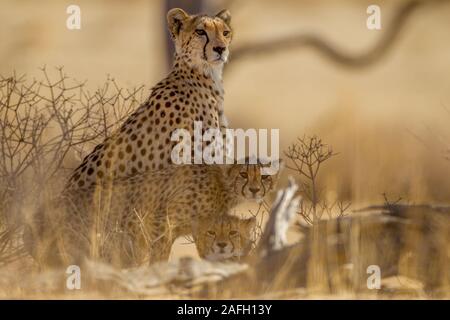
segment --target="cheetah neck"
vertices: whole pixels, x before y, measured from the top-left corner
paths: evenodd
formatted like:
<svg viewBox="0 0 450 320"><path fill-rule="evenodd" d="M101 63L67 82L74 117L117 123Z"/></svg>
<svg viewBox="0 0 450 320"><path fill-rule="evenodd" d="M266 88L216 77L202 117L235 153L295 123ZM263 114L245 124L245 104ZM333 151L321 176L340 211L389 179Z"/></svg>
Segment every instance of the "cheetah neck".
<svg viewBox="0 0 450 320"><path fill-rule="evenodd" d="M212 80L214 88L215 89L219 90L219 92L223 92L223 83L222 78L223 68L223 64L212 65L204 61L196 62L192 61L189 57L182 54L177 53L175 56L173 70L175 71L178 69L187 70L185 69L192 70L196 73Z"/></svg>

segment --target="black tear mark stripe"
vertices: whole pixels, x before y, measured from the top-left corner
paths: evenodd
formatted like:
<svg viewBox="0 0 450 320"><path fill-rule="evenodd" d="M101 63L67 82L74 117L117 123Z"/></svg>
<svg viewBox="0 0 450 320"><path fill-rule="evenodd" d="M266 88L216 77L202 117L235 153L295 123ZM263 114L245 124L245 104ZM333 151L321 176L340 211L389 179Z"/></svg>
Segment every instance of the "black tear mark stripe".
<svg viewBox="0 0 450 320"><path fill-rule="evenodd" d="M246 180L241 189L241 192L242 196L246 197L245 196L245 187L248 185L249 181L249 177L247 176ZM248 172L249 171L248 167L248 163L247 165L246 163L245 172Z"/></svg>
<svg viewBox="0 0 450 320"><path fill-rule="evenodd" d="M207 32L205 31L206 42L203 48L203 52L204 60L206 60L207 62L208 58L207 60L206 50L206 46L207 46L209 42L209 38Z"/></svg>
<svg viewBox="0 0 450 320"><path fill-rule="evenodd" d="M262 178L260 182L263 190L263 195L262 196L264 197L266 193L266 189L265 185L262 180Z"/></svg>

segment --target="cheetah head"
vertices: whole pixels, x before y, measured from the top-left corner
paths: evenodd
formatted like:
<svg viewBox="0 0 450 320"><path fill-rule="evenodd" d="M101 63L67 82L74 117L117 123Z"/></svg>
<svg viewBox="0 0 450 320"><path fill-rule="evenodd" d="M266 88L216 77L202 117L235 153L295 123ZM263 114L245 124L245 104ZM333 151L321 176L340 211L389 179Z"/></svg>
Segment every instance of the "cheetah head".
<svg viewBox="0 0 450 320"><path fill-rule="evenodd" d="M279 178L279 174L283 166L283 162L279 160L277 168L279 169L277 171L271 170L271 164L263 164L258 160L256 164L250 164L247 158L244 164L235 164L225 167L225 180L232 184L231 187L237 195L248 200L261 202L266 195L275 189L277 183Z"/></svg>
<svg viewBox="0 0 450 320"><path fill-rule="evenodd" d="M252 217L247 219L242 219L238 217L230 215L223 215L215 218L203 219L194 224L193 233L193 237L200 257L211 261L234 260L247 256L254 242L254 233L256 225L256 218Z"/></svg>
<svg viewBox="0 0 450 320"><path fill-rule="evenodd" d="M232 37L232 30L230 24L231 16L228 10L223 10L214 16L198 15L190 15L181 9L177 8L170 10L167 15L168 27L174 41L177 55L183 57L186 62L192 65L196 65L202 67L206 65L214 67L218 66L222 67L225 62L227 62L229 53L229 47Z"/></svg>

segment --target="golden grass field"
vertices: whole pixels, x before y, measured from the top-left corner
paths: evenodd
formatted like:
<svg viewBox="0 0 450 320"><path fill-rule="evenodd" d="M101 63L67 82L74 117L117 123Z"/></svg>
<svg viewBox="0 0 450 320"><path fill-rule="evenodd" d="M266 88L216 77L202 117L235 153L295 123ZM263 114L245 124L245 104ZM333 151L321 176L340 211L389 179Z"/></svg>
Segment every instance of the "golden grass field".
<svg viewBox="0 0 450 320"><path fill-rule="evenodd" d="M333 202L337 199L351 203L351 208L356 209L386 201L382 195L411 204L429 203L447 205L450 201L450 162L446 158L450 143L450 44L447 40L450 28L450 3L426 6L414 13L389 52L377 63L367 68L350 69L337 64L311 49L292 49L272 54L257 54L233 62L233 50L252 41L262 41L293 33L315 34L342 50L355 53L364 52L380 39L394 11L403 1L378 1L382 9L383 27L379 32L366 29L366 8L373 2L354 0L339 1L249 0L245 1L213 1L210 7L230 5L235 33L229 64L224 74L225 108L231 128L280 128L280 150L285 150L300 136L318 135L339 154L323 165L319 179L325 201ZM109 74L125 89L144 84L146 92L168 72L165 50L165 11L163 1L133 0L128 1L86 0L77 1L82 9L82 30L70 31L65 26L67 1L3 0L0 9L0 75L7 77L13 73L26 74L28 79L42 77L38 68L45 65L51 74L56 66L62 66L69 75L81 81L88 80L86 87L93 91L103 84ZM32 285L19 285L29 279L38 279L37 269L29 257L0 268L0 298L63 298L155 298L112 291L109 295L99 291L62 292L50 288L61 284L45 284L38 281ZM335 295L301 291L263 296L259 298L398 298L428 298L420 290L420 285L412 279L393 278L386 281L387 285L403 289L392 295L379 296L372 294L359 296L345 292ZM195 247L180 238L172 251L171 259L187 255L196 257ZM78 160L70 153L64 165L74 168ZM285 168L281 186L285 186L288 176L296 173ZM298 233L293 229L289 234L290 243L298 239ZM28 214L35 209L33 202L21 209ZM61 273L47 275L48 282L57 281ZM244 207L240 211L245 212L252 208ZM172 298L184 298L173 294Z"/></svg>

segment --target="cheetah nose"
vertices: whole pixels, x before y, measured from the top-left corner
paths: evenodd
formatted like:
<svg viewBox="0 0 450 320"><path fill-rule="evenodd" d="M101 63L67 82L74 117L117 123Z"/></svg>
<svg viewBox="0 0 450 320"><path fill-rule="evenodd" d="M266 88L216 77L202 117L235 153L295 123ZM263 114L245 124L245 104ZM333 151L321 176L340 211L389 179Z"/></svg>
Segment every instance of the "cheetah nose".
<svg viewBox="0 0 450 320"><path fill-rule="evenodd" d="M220 56L223 52L224 52L226 48L224 47L213 47L213 51L217 52Z"/></svg>
<svg viewBox="0 0 450 320"><path fill-rule="evenodd" d="M224 248L228 245L227 244L226 242L219 242L218 241L217 246L223 249Z"/></svg>
<svg viewBox="0 0 450 320"><path fill-rule="evenodd" d="M256 194L260 189L261 188L257 188L251 187L248 189L254 194Z"/></svg>

